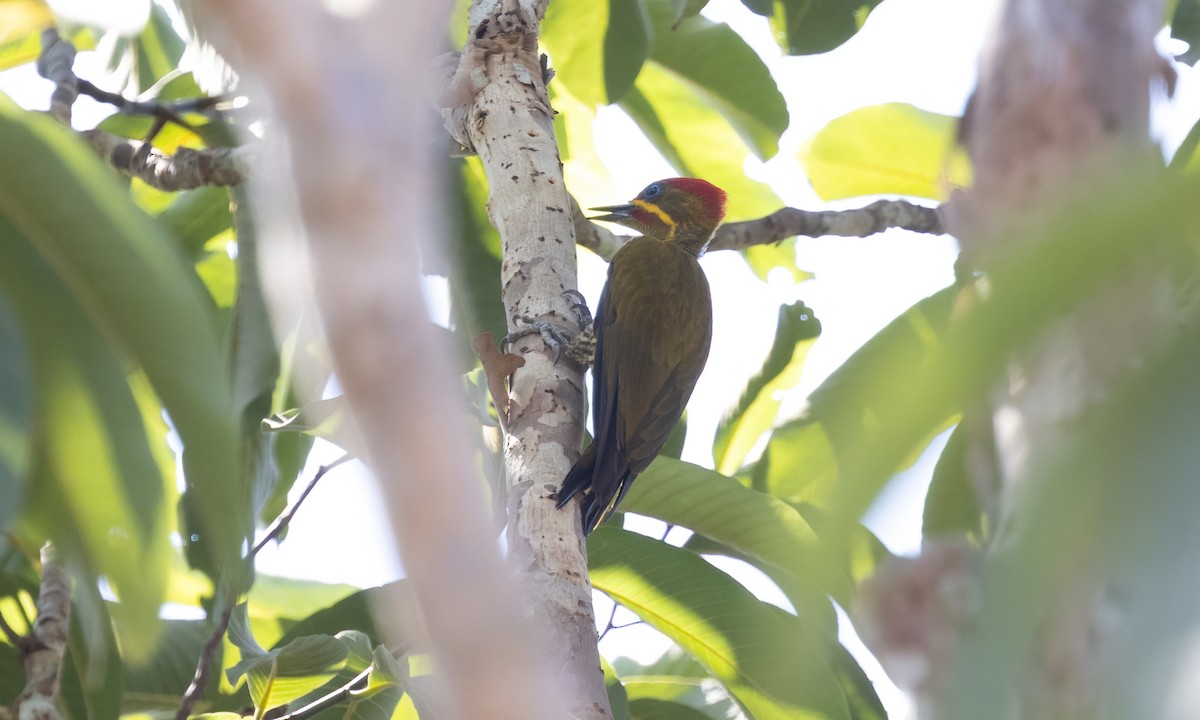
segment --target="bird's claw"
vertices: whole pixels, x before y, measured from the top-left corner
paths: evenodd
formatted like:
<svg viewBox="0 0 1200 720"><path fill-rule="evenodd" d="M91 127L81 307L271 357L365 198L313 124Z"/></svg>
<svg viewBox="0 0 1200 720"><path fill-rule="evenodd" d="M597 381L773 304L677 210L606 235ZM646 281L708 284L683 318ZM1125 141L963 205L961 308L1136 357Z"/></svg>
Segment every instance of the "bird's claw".
<svg viewBox="0 0 1200 720"><path fill-rule="evenodd" d="M579 323L582 332L590 328L593 322L593 317L584 297L578 290L565 290L563 295L575 301L571 306L572 311L574 312Z"/></svg>
<svg viewBox="0 0 1200 720"><path fill-rule="evenodd" d="M556 365L564 354L585 367L591 366L596 344L592 329L593 318L583 295L578 290L567 290L562 294L575 302L570 306L577 319L582 332L577 336L573 337L553 323L524 315L513 316L514 325L522 322L525 326L507 335L501 342L501 351L507 353L512 344L519 339L537 333L553 354Z"/></svg>
<svg viewBox="0 0 1200 720"><path fill-rule="evenodd" d="M507 335L501 342L501 352L507 352L512 343L523 337L537 333L546 345L553 353L555 364L560 360L564 346L570 345L572 338L552 323L523 315L516 315L512 320L522 322L526 326Z"/></svg>

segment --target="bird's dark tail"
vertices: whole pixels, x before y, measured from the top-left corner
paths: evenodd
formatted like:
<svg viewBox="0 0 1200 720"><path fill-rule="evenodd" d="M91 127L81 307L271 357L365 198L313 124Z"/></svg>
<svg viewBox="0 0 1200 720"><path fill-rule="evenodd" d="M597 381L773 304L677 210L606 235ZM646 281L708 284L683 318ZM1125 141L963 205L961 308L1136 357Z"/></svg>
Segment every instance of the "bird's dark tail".
<svg viewBox="0 0 1200 720"><path fill-rule="evenodd" d="M562 509L575 495L591 486L593 474L596 463L596 447L594 443L587 447L581 456L567 474L558 493L556 507Z"/></svg>

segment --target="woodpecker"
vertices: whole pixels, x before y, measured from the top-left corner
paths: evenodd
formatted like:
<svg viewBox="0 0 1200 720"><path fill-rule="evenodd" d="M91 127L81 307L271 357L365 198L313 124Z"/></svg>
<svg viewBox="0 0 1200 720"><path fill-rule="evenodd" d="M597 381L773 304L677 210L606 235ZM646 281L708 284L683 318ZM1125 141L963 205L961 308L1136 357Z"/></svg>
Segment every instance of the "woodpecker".
<svg viewBox="0 0 1200 720"><path fill-rule="evenodd" d="M593 371L594 440L567 475L558 494L557 507L561 508L581 492L584 533L590 533L614 511L635 479L658 454L682 414L706 362L712 337L711 291L698 260L725 214L726 193L700 178L675 178L653 182L628 204L594 208L607 214L590 219L621 224L643 233L623 246L613 257L592 326L596 344Z"/></svg>

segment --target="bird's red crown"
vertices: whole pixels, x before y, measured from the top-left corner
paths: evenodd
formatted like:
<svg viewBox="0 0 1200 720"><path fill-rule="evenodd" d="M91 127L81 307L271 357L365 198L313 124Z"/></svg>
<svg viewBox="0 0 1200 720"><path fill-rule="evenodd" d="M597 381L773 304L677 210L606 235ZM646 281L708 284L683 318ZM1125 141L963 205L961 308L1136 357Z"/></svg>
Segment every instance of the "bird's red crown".
<svg viewBox="0 0 1200 720"><path fill-rule="evenodd" d="M727 196L724 191L703 179L686 177L681 177L661 181L666 185L688 193L700 198L705 208L711 213L711 217L714 223L719 223L724 216L726 206Z"/></svg>

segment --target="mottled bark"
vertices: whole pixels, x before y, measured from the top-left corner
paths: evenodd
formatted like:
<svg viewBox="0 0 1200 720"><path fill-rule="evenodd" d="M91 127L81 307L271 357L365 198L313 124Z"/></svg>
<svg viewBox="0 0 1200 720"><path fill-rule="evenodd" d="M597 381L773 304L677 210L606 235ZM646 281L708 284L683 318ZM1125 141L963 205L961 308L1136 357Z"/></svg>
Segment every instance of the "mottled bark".
<svg viewBox="0 0 1200 720"><path fill-rule="evenodd" d="M490 185L489 214L503 241L502 298L511 325L513 316L526 315L554 322L573 332L579 330L564 291L576 287L575 239L570 198L564 185L537 39L547 0L476 0L471 7L469 39L441 101L448 131L462 144L480 154ZM568 361L556 364L541 339L536 334L518 341L511 351L523 356L527 363L513 374L505 450L508 485L508 534L510 560L522 589L525 609L540 631L539 641L572 717L600 720L611 716L600 667L583 536L576 502L561 511L554 507L554 494L580 450L584 418L581 369Z"/></svg>
<svg viewBox="0 0 1200 720"><path fill-rule="evenodd" d="M62 720L59 704L63 658L67 647L69 631L71 582L66 570L58 563L54 549L49 543L41 551L42 575L37 605L37 619L28 637L24 638L21 652L26 678L25 688L14 700L10 716L16 720Z"/></svg>

